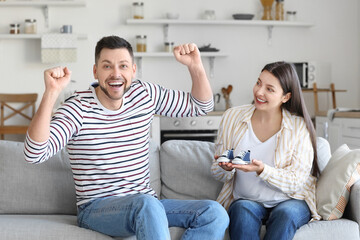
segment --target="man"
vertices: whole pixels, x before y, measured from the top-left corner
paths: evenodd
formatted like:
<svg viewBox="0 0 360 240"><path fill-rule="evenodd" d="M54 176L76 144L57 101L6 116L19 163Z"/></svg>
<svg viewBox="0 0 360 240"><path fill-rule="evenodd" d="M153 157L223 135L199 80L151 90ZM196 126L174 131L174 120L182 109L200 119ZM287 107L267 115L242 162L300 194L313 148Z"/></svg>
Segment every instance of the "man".
<svg viewBox="0 0 360 240"><path fill-rule="evenodd" d="M191 94L164 88L158 85L133 79L136 72L136 66L131 45L124 39L114 36L101 38L95 50L94 78L98 80L86 91L77 92L63 103L51 119L53 106L60 93L70 81L71 73L70 69L58 67L46 70L44 74L45 82L45 91L38 110L29 127L24 150L26 161L33 163L42 163L66 145L69 153L76 189L79 226L97 231L112 236L127 237L135 234L138 239L171 239L167 226L176 226L186 228L183 239L222 239L229 222L227 213L217 202L209 200L158 200L155 193L149 184L149 128L154 114L176 117L204 115L213 108L212 92L202 64L199 51L195 44L185 44L174 48L175 59L188 67L192 80Z"/></svg>

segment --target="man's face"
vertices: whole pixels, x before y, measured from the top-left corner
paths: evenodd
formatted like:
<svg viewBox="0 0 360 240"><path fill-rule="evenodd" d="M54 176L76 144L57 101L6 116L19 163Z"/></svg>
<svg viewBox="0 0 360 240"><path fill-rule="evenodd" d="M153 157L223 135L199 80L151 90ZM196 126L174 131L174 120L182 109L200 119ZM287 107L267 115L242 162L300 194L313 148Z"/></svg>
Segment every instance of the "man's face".
<svg viewBox="0 0 360 240"><path fill-rule="evenodd" d="M111 49L105 48L101 50L99 58L93 69L94 78L98 80L99 86L96 90L97 95L101 103L106 107L112 110L119 109L122 103L122 98L125 92L128 90L135 75L136 70L136 66L133 61L127 49L125 48Z"/></svg>

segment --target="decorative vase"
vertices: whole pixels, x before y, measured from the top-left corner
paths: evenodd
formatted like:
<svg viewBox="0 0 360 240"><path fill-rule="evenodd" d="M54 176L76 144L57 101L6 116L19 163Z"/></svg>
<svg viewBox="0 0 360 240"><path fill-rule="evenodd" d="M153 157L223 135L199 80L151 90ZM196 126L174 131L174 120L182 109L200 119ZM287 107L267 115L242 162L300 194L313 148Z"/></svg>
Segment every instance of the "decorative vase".
<svg viewBox="0 0 360 240"><path fill-rule="evenodd" d="M273 20L272 16L271 15L271 11L274 0L260 0L262 5L263 5L264 9L264 11L263 15L262 20Z"/></svg>

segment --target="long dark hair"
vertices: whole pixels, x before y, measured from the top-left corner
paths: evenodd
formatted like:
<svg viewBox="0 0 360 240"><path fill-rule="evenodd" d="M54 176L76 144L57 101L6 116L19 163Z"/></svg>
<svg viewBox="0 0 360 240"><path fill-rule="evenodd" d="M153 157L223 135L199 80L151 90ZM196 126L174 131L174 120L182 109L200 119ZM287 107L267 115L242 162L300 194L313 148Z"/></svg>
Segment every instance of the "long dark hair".
<svg viewBox="0 0 360 240"><path fill-rule="evenodd" d="M317 177L319 173L319 169L317 163L317 158L316 135L315 130L310 116L307 110L302 93L300 84L297 73L293 64L285 62L273 62L275 63L270 63L265 66L262 71L266 70L274 75L278 79L283 90L283 94L291 93L291 97L286 103L282 104L282 107L289 111L292 114L303 117L305 121L307 128L309 132L314 152L314 156L312 170L312 175Z"/></svg>

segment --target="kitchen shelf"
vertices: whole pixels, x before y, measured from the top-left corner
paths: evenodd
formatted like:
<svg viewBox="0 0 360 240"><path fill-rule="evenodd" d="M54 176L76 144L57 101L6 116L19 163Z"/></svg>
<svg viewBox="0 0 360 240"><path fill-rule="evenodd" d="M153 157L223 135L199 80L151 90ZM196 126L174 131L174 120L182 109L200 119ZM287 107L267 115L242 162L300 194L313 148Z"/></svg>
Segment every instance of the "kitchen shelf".
<svg viewBox="0 0 360 240"><path fill-rule="evenodd" d="M174 53L166 52L134 52L134 57L137 58L138 76L140 79L142 76L142 58L145 57L174 57L173 54ZM220 52L202 52L200 53L202 57L208 57L209 59L210 73L210 78L212 78L214 73L214 65L215 57L225 57L228 55L227 54Z"/></svg>
<svg viewBox="0 0 360 240"><path fill-rule="evenodd" d="M53 6L86 6L86 2L84 1L72 1L68 0L58 1L29 1L31 0L25 1L9 1L11 0L7 1L0 2L0 7L24 7L22 6L28 7L32 6L35 7L40 6L38 7Z"/></svg>
<svg viewBox="0 0 360 240"><path fill-rule="evenodd" d="M5 39L5 40L8 39L41 39L41 38L43 34L0 34L0 40ZM85 34L75 34L77 35L79 40L82 39L87 39L87 35Z"/></svg>
<svg viewBox="0 0 360 240"><path fill-rule="evenodd" d="M45 26L49 28L49 7L53 7L51 6L58 7L82 7L86 6L86 2L84 1L65 0L59 1L33 1L27 0L29 1L1 1L0 3L0 7L42 7L44 11L45 22Z"/></svg>
<svg viewBox="0 0 360 240"><path fill-rule="evenodd" d="M312 27L314 24L306 22L301 22L279 21L275 21L253 20L189 20L167 19L127 19L126 22L128 24L138 24L159 25L163 25L167 24L172 25L188 25L186 24L193 25L233 25L254 26L259 26L294 27Z"/></svg>
<svg viewBox="0 0 360 240"><path fill-rule="evenodd" d="M145 57L173 57L173 54L168 52L134 52L134 57L138 58ZM219 52L201 52L201 56L204 57L226 57L227 55L227 54Z"/></svg>
<svg viewBox="0 0 360 240"><path fill-rule="evenodd" d="M258 20L190 20L168 19L127 19L126 22L128 24L135 24L144 25L144 24L151 25L164 25L164 39L166 40L168 35L168 31L169 25L228 25L251 26L263 26L267 27L268 31L268 44L271 45L272 31L274 27L304 27L308 28L313 26L313 23L306 22L290 21Z"/></svg>

